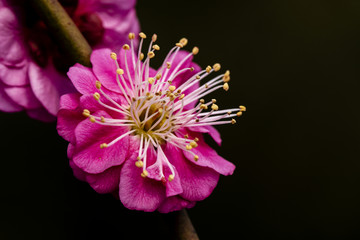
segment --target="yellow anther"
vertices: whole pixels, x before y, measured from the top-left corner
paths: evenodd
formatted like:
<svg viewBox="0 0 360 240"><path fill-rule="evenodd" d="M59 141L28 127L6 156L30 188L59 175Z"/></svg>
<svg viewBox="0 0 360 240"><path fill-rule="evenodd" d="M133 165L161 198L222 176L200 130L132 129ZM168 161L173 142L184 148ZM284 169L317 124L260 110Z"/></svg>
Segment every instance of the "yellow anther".
<svg viewBox="0 0 360 240"><path fill-rule="evenodd" d="M197 74L196 79L200 79L200 76L198 75Z"/></svg>
<svg viewBox="0 0 360 240"><path fill-rule="evenodd" d="M198 145L195 141L191 141L190 144L192 148L196 148Z"/></svg>
<svg viewBox="0 0 360 240"><path fill-rule="evenodd" d="M194 47L192 50L192 54L195 55L197 55L199 52L199 48L198 47Z"/></svg>
<svg viewBox="0 0 360 240"><path fill-rule="evenodd" d="M175 98L175 95L172 93L168 95L170 96L169 97L172 102Z"/></svg>
<svg viewBox="0 0 360 240"><path fill-rule="evenodd" d="M166 62L167 68L170 69L171 67L171 63L170 62Z"/></svg>
<svg viewBox="0 0 360 240"><path fill-rule="evenodd" d="M198 161L199 157L198 155L195 155L194 158L195 161Z"/></svg>
<svg viewBox="0 0 360 240"><path fill-rule="evenodd" d="M160 73L156 75L156 79L159 80L160 79L162 75Z"/></svg>
<svg viewBox="0 0 360 240"><path fill-rule="evenodd" d="M100 94L96 92L96 93L93 94L94 99L98 101L100 98Z"/></svg>
<svg viewBox="0 0 360 240"><path fill-rule="evenodd" d="M216 99L212 99L212 103L216 103Z"/></svg>
<svg viewBox="0 0 360 240"><path fill-rule="evenodd" d="M240 111L245 112L246 111L246 107L241 105L239 106L240 110Z"/></svg>
<svg viewBox="0 0 360 240"><path fill-rule="evenodd" d="M148 176L148 171L147 170L143 170L143 172L141 174L142 177L145 178Z"/></svg>
<svg viewBox="0 0 360 240"><path fill-rule="evenodd" d="M105 143L101 143L103 144L100 144L100 148L102 149L107 147L109 146Z"/></svg>
<svg viewBox="0 0 360 240"><path fill-rule="evenodd" d="M190 138L189 137L188 134L185 134L184 137L186 139Z"/></svg>
<svg viewBox="0 0 360 240"><path fill-rule="evenodd" d="M181 94L181 97L180 95L179 100L182 100L185 96L185 94Z"/></svg>
<svg viewBox="0 0 360 240"><path fill-rule="evenodd" d="M230 72L231 71L227 70L224 75L223 77L223 81L225 82L229 82L230 80Z"/></svg>
<svg viewBox="0 0 360 240"><path fill-rule="evenodd" d="M127 44L124 44L123 47L124 50L129 50L130 48L131 47Z"/></svg>
<svg viewBox="0 0 360 240"><path fill-rule="evenodd" d="M160 114L163 112L163 108L159 108L158 111Z"/></svg>
<svg viewBox="0 0 360 240"><path fill-rule="evenodd" d="M140 61L144 59L144 54L142 52L140 55Z"/></svg>
<svg viewBox="0 0 360 240"><path fill-rule="evenodd" d="M168 179L170 182L174 180L174 175L170 174L172 175L169 175Z"/></svg>
<svg viewBox="0 0 360 240"><path fill-rule="evenodd" d="M194 140L196 142L200 141L198 140L200 139L196 137Z"/></svg>
<svg viewBox="0 0 360 240"><path fill-rule="evenodd" d="M170 85L169 88L169 89L171 92L175 91L176 87L174 85Z"/></svg>
<svg viewBox="0 0 360 240"><path fill-rule="evenodd" d="M119 67L116 71L116 73L120 75L124 74L124 70L120 68Z"/></svg>
<svg viewBox="0 0 360 240"><path fill-rule="evenodd" d="M82 113L83 116L88 117L90 116L90 111L88 109L84 109Z"/></svg>
<svg viewBox="0 0 360 240"><path fill-rule="evenodd" d="M155 79L151 77L148 79L148 81L151 85L152 84L155 82Z"/></svg>
<svg viewBox="0 0 360 240"><path fill-rule="evenodd" d="M99 89L101 88L101 82L100 81L96 81L96 88Z"/></svg>
<svg viewBox="0 0 360 240"><path fill-rule="evenodd" d="M95 119L93 116L90 116L89 120L93 123L95 123L96 120Z"/></svg>
<svg viewBox="0 0 360 240"><path fill-rule="evenodd" d="M191 150L193 147L190 145L186 145L186 149L189 150Z"/></svg>
<svg viewBox="0 0 360 240"><path fill-rule="evenodd" d="M148 51L148 56L150 59L154 57L155 55L155 53L151 51L149 53Z"/></svg>
<svg viewBox="0 0 360 240"><path fill-rule="evenodd" d="M128 37L130 41L131 40L135 38L135 34L133 33L129 33Z"/></svg>
<svg viewBox="0 0 360 240"><path fill-rule="evenodd" d="M200 107L200 109L206 109L204 110L208 109L207 105L203 104L201 104Z"/></svg>
<svg viewBox="0 0 360 240"><path fill-rule="evenodd" d="M157 35L155 34L153 34L152 38L152 42L156 42L157 38Z"/></svg>
<svg viewBox="0 0 360 240"><path fill-rule="evenodd" d="M191 66L190 71L194 71L194 67L192 67Z"/></svg>
<svg viewBox="0 0 360 240"><path fill-rule="evenodd" d="M156 50L160 50L160 49L159 45L156 44L151 47Z"/></svg>
<svg viewBox="0 0 360 240"><path fill-rule="evenodd" d="M139 162L141 160L140 156L138 156L137 159Z"/></svg>
<svg viewBox="0 0 360 240"><path fill-rule="evenodd" d="M236 122L235 118L234 120L233 118L231 121L231 124L235 124Z"/></svg>
<svg viewBox="0 0 360 240"><path fill-rule="evenodd" d="M223 88L226 92L227 91L229 90L229 86L228 83L224 83Z"/></svg>
<svg viewBox="0 0 360 240"><path fill-rule="evenodd" d="M135 162L136 167L141 168L143 167L143 162L139 160Z"/></svg>
<svg viewBox="0 0 360 240"><path fill-rule="evenodd" d="M205 103L205 100L203 99L198 100L201 102L199 103L203 103L201 104Z"/></svg>
<svg viewBox="0 0 360 240"><path fill-rule="evenodd" d="M230 111L228 111L227 114L229 115L233 112Z"/></svg>
<svg viewBox="0 0 360 240"><path fill-rule="evenodd" d="M146 38L146 35L142 32L141 33L140 31L139 36L144 39Z"/></svg>
<svg viewBox="0 0 360 240"><path fill-rule="evenodd" d="M230 81L230 76L228 75L229 76L224 75L223 77L223 81L226 83Z"/></svg>
<svg viewBox="0 0 360 240"><path fill-rule="evenodd" d="M180 43L184 46L186 46L188 42L189 41L185 38L181 38L183 39L180 39L179 43Z"/></svg>
<svg viewBox="0 0 360 240"><path fill-rule="evenodd" d="M244 112L240 111L235 114L239 117L243 114L243 113Z"/></svg>
<svg viewBox="0 0 360 240"><path fill-rule="evenodd" d="M209 87L208 84L203 85L206 87L204 88L208 88Z"/></svg>
<svg viewBox="0 0 360 240"><path fill-rule="evenodd" d="M102 116L101 116L100 120L103 124L105 122L105 118Z"/></svg>
<svg viewBox="0 0 360 240"><path fill-rule="evenodd" d="M221 67L222 66L218 63L217 63L213 65L213 68L215 72L219 71Z"/></svg>
<svg viewBox="0 0 360 240"><path fill-rule="evenodd" d="M118 59L117 58L117 54L113 52L110 54L110 57L114 60Z"/></svg>
<svg viewBox="0 0 360 240"><path fill-rule="evenodd" d="M218 106L216 104L212 104L211 108L213 109L211 110L217 111L218 110Z"/></svg>
<svg viewBox="0 0 360 240"><path fill-rule="evenodd" d="M206 68L206 72L209 73L210 73L211 69L212 70L211 66L207 66Z"/></svg>
<svg viewBox="0 0 360 240"><path fill-rule="evenodd" d="M182 46L184 45L180 43L176 43L175 45L180 48L184 47Z"/></svg>

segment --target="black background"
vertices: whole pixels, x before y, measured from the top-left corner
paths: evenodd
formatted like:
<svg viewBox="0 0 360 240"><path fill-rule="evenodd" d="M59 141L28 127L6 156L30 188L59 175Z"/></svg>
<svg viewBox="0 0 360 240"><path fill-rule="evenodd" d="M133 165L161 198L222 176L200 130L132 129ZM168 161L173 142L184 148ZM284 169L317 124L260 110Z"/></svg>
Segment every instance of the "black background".
<svg viewBox="0 0 360 240"><path fill-rule="evenodd" d="M359 105L360 1L332 1L318 0L284 1L251 0L245 1L150 1L140 0L136 6L143 31L149 35L157 32L162 57L176 41L185 36L189 39L189 51L194 44L201 49L195 61L203 67L220 61L224 69L231 69L230 91L220 91L209 97L217 97L221 109L245 104L248 110L237 124L219 127L223 138L223 146L217 149L220 154L237 165L234 175L220 178L218 186L210 197L196 205L189 213L201 239L308 239L314 237L318 239L352 239L360 237L359 226L360 218ZM98 195L86 184L75 179L67 162L66 151L67 143L57 135L54 124L46 124L29 119L24 113L8 114L1 113L1 198L2 205L0 238L7 239L107 239L166 239L169 233L166 220L161 214L129 211L110 195Z"/></svg>

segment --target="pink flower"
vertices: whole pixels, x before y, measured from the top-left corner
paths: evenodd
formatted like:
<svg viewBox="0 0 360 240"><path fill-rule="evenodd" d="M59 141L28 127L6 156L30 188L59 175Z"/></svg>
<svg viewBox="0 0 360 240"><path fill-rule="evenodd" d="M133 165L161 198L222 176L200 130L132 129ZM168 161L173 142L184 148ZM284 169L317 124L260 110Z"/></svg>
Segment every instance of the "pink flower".
<svg viewBox="0 0 360 240"><path fill-rule="evenodd" d="M9 0L0 0L0 111L15 112L25 110L30 117L44 121L54 121L59 107L60 95L76 91L66 76L69 66L66 57L61 52L53 41L43 22L31 11L26 11L27 7L25 1L21 5ZM127 42L127 33L130 31L139 32L139 26L134 7L135 0L126 1L108 0L62 0L63 5L92 47L96 49L106 46L114 49L118 46Z"/></svg>
<svg viewBox="0 0 360 240"><path fill-rule="evenodd" d="M118 56L109 49L94 50L91 56L92 70L78 64L70 68L68 75L79 93L65 95L61 97L57 128L60 135L69 142L68 155L75 176L81 180L86 181L99 193L116 193L125 207L138 210L168 212L194 206L196 201L202 200L209 196L218 182L219 174L228 175L233 173L235 166L221 157L204 142L202 133L208 133L220 146L221 142L220 134L212 125L235 123L233 117L242 115L245 107L222 110L218 110L215 99L206 102L201 98L214 91L221 88L228 90L229 70L200 86L199 82L213 72L219 71L220 65L216 64L203 70L191 60L198 51L196 46L191 53L180 50L188 41L182 38L170 51L159 69L154 71L149 65L159 47L155 43L157 36L152 37L145 60L141 49L146 34L140 33L140 50L136 53L132 51L134 34L130 32L131 45L124 44Z"/></svg>

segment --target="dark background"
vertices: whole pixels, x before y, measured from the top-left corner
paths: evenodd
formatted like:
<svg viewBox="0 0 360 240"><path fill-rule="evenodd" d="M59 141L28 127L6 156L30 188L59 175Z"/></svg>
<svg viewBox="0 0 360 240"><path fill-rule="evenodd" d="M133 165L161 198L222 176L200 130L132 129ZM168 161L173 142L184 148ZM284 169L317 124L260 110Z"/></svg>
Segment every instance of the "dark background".
<svg viewBox="0 0 360 240"><path fill-rule="evenodd" d="M210 97L217 97L221 109L246 104L248 111L238 120L238 124L219 127L223 138L223 146L217 149L220 154L238 166L234 175L222 178L211 196L188 211L201 239L308 239L313 237L319 239L359 239L360 205L360 171L359 152L360 124L359 105L360 1L330 1L312 0L292 1L244 0L234 1L151 1L139 0L137 8L143 31L149 35L157 32L162 57L176 41L185 36L189 39L189 51L194 44L201 49L195 61L203 67L216 62L222 63L223 69L231 69L230 91L220 91ZM7 239L107 239L166 239L169 233L166 218L160 214L129 211L110 195L98 195L86 184L75 179L68 165L66 154L67 143L57 135L54 124L45 124L29 119L24 113L10 114L1 113L1 198L2 205L0 238Z"/></svg>

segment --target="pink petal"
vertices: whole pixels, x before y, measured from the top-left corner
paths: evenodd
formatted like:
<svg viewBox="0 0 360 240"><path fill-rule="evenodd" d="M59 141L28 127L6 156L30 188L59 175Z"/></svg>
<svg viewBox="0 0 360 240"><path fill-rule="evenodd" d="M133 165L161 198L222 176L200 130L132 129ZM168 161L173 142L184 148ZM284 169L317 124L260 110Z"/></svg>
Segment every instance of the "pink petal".
<svg viewBox="0 0 360 240"><path fill-rule="evenodd" d="M114 191L118 188L120 179L120 173L121 167L112 167L101 173L97 174L89 174L80 169L71 159L69 162L71 168L72 168L74 176L79 179L79 180L88 182L90 185L96 192L104 194L105 193L110 193ZM68 150L68 154L71 158L72 153L75 149L73 145L69 144Z"/></svg>
<svg viewBox="0 0 360 240"><path fill-rule="evenodd" d="M77 93L67 94L62 96L60 100L60 108L58 112L57 119L57 130L60 136L61 136L66 140L72 143L75 143L75 138L74 131L76 127L81 121L86 118L82 115L82 109L78 108L80 103L79 99L81 95Z"/></svg>
<svg viewBox="0 0 360 240"><path fill-rule="evenodd" d="M157 159L155 163L151 165L145 169L148 171L149 175L148 177L153 179L159 181L165 180L166 192L166 196L168 197L180 194L183 192L182 186L181 185L179 176L175 168L174 170L175 174L175 178L171 181L168 181L168 177L172 173L167 163L166 164L167 160L166 157L163 152L158 149L157 156ZM162 167L163 174L164 176L161 175L161 169ZM164 177L164 179L161 178Z"/></svg>
<svg viewBox="0 0 360 240"><path fill-rule="evenodd" d="M106 111L108 115L115 119L123 119L124 117L122 114L107 108L106 108L99 104L99 102L94 99L93 95L87 94L89 95L84 95L80 97L80 108L81 110L86 109L90 111L92 113L99 111ZM125 100L122 96L118 95L113 95L115 96L111 96L112 100L113 100L120 105L124 105L125 104ZM113 107L115 106L103 96L102 97L102 94L100 98L103 103Z"/></svg>
<svg viewBox="0 0 360 240"><path fill-rule="evenodd" d="M102 194L109 193L113 192L114 191L118 188L120 180L120 173L121 167L117 166L116 167L112 167L99 174L86 174L85 179L86 177L86 180L95 191Z"/></svg>
<svg viewBox="0 0 360 240"><path fill-rule="evenodd" d="M7 94L4 89L4 87L1 83L0 85L0 110L6 112L17 112L23 110L23 107L22 107L12 100Z"/></svg>
<svg viewBox="0 0 360 240"><path fill-rule="evenodd" d="M67 150L67 157L70 159L72 159L73 154L75 150L75 148L74 144L70 143L69 144Z"/></svg>
<svg viewBox="0 0 360 240"><path fill-rule="evenodd" d="M59 104L60 96L67 93L76 92L70 81L65 76L58 73L51 62L44 68L42 68L33 62L29 62L29 76L31 87L34 93L39 100L46 109L52 114L56 116L59 108Z"/></svg>
<svg viewBox="0 0 360 240"><path fill-rule="evenodd" d="M121 93L121 91L117 83L116 78L116 64L114 60L110 57L110 55L112 51L111 50L107 48L108 49L102 49L94 50L91 55L91 62L93 66L93 70L96 77L106 88L116 92Z"/></svg>
<svg viewBox="0 0 360 240"><path fill-rule="evenodd" d="M135 166L136 157L137 157L136 151L131 158L127 159L122 167L120 179L121 179L119 186L119 195L120 199L124 206L130 209L139 210L149 212L154 211L158 208L161 203L165 198L165 188L161 182L147 178L141 177L142 169Z"/></svg>
<svg viewBox="0 0 360 240"><path fill-rule="evenodd" d="M29 66L25 65L21 67L11 67L0 64L0 81L9 86L24 86L29 84L28 71L28 67Z"/></svg>
<svg viewBox="0 0 360 240"><path fill-rule="evenodd" d="M196 202L191 202L184 199L178 196L174 196L172 197L166 198L159 207L158 210L159 212L164 213L172 212L174 211L178 211L184 208L191 208L194 206Z"/></svg>
<svg viewBox="0 0 360 240"><path fill-rule="evenodd" d="M220 134L217 130L217 129L212 126L196 126L194 127L190 127L188 128L190 131L203 133L207 133L213 138L216 143L220 146L222 141Z"/></svg>
<svg viewBox="0 0 360 240"><path fill-rule="evenodd" d="M78 179L82 181L86 181L86 172L85 172L82 170L77 166L76 165L71 159L69 162L69 164L73 171L73 175ZM70 145L69 146L70 148Z"/></svg>
<svg viewBox="0 0 360 240"><path fill-rule="evenodd" d="M115 52L117 52L121 49L122 45L129 42L127 37L128 33L133 32L136 34L140 32L140 27L139 22L137 18L135 8L124 15L119 14L116 18L112 15L108 16L107 14L99 13L99 15L103 22L103 26L105 30L102 41L94 47L96 48L102 48L106 47L111 49ZM134 46L136 49L138 45L138 41L137 37L134 41Z"/></svg>
<svg viewBox="0 0 360 240"><path fill-rule="evenodd" d="M166 181L166 196L169 197L177 195L183 193L183 189L181 183L179 175L176 169L175 170L175 176L174 180L170 181ZM167 170L166 173L168 172L170 174L171 173L170 170ZM168 174L166 175L167 177L168 175Z"/></svg>
<svg viewBox="0 0 360 240"><path fill-rule="evenodd" d="M94 93L98 91L95 85L97 80L91 69L83 66L77 63L72 67L71 66L67 74L70 79L75 87L80 93L85 94L89 94Z"/></svg>
<svg viewBox="0 0 360 240"><path fill-rule="evenodd" d="M199 201L204 199L209 196L215 187L217 183L219 178L219 174L210 168L197 166L185 158L181 150L175 147L168 143L165 152L166 155L177 170L181 183L183 189L183 193L180 196L187 200L192 201Z"/></svg>
<svg viewBox="0 0 360 240"><path fill-rule="evenodd" d="M0 62L5 65L12 66L18 65L19 63L23 62L26 56L26 52L24 44L22 40L23 37L21 33L21 28L17 18L14 12L9 8L5 7L0 9L0 30L1 28L0 35Z"/></svg>
<svg viewBox="0 0 360 240"><path fill-rule="evenodd" d="M15 102L21 106L27 109L32 109L39 108L43 107L36 97L29 86L24 86L22 87L6 87L4 90L9 97Z"/></svg>
<svg viewBox="0 0 360 240"><path fill-rule="evenodd" d="M184 151L184 154L188 160L189 161L199 166L208 167L213 169L217 172L223 175L232 175L235 169L235 165L218 155L215 150L208 146L205 142L202 135L198 133L192 133L188 135L192 137L190 138L195 138L195 137L199 138L198 145L198 147L192 149L191 151L195 154L199 156L199 157L198 161L194 161L194 156L187 151Z"/></svg>
<svg viewBox="0 0 360 240"><path fill-rule="evenodd" d="M75 130L76 148L73 157L74 163L86 172L95 174L100 173L113 166L121 165L125 160L129 146L129 137L127 136L109 147L101 149L99 144L108 143L125 133L129 131L129 129L122 127L118 127L104 126L99 124L93 123L87 119L78 124ZM108 117L110 116L105 112L99 112L93 115Z"/></svg>

